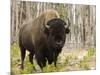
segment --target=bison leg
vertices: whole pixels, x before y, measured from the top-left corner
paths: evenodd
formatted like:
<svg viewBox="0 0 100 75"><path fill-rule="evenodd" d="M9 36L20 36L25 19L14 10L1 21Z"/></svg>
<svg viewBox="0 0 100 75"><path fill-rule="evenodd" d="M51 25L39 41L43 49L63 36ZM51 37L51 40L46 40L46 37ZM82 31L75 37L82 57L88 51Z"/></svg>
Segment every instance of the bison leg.
<svg viewBox="0 0 100 75"><path fill-rule="evenodd" d="M55 68L56 66L57 58L55 58L54 62Z"/></svg>
<svg viewBox="0 0 100 75"><path fill-rule="evenodd" d="M21 69L24 69L24 64L23 66L25 57L26 51L26 49L21 47L20 49L21 51Z"/></svg>
<svg viewBox="0 0 100 75"><path fill-rule="evenodd" d="M46 54L47 60L48 60L48 64L50 64L51 65L54 59L53 54L53 52L52 51L48 51Z"/></svg>
<svg viewBox="0 0 100 75"><path fill-rule="evenodd" d="M35 56L38 64L43 71L43 67L45 64L45 62L43 66L43 62L44 58L42 53L40 52L36 52L36 55Z"/></svg>
<svg viewBox="0 0 100 75"><path fill-rule="evenodd" d="M49 58L51 57L47 58L48 60L48 64L52 64L53 60L53 58Z"/></svg>
<svg viewBox="0 0 100 75"><path fill-rule="evenodd" d="M58 58L58 53L54 53L54 64L56 68L57 56Z"/></svg>
<svg viewBox="0 0 100 75"><path fill-rule="evenodd" d="M57 57L55 55L54 60L54 64L56 68Z"/></svg>
<svg viewBox="0 0 100 75"><path fill-rule="evenodd" d="M33 59L34 53L30 53L29 56L29 60L32 65L33 63Z"/></svg>
<svg viewBox="0 0 100 75"><path fill-rule="evenodd" d="M33 61L34 52L30 52L29 56L29 60L32 65L33 65ZM36 70L34 66L33 67L33 69Z"/></svg>
<svg viewBox="0 0 100 75"><path fill-rule="evenodd" d="M46 58L44 56L42 62L43 67L47 66L46 65Z"/></svg>

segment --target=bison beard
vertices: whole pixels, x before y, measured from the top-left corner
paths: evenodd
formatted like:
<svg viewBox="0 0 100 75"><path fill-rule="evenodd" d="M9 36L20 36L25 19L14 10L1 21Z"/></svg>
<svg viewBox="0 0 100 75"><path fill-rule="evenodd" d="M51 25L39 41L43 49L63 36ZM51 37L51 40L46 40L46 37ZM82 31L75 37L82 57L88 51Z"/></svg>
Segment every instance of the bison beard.
<svg viewBox="0 0 100 75"><path fill-rule="evenodd" d="M19 34L19 45L21 53L21 69L23 69L24 68L23 63L24 65L24 60L26 52L27 49L30 52L29 57L29 61L30 61L32 65L33 63L33 57L35 54L35 57L37 61L37 62L41 69L46 66L46 62L48 61L48 64L52 64L54 61L55 68L56 66L57 58L62 49L63 45L64 46L66 35L67 34L69 33L69 24L66 28L66 23L62 20L60 19L58 14L57 11L53 10L48 10L50 11L47 11L43 13L38 17L34 20L29 22L29 23L24 24L23 27L21 27Z"/></svg>

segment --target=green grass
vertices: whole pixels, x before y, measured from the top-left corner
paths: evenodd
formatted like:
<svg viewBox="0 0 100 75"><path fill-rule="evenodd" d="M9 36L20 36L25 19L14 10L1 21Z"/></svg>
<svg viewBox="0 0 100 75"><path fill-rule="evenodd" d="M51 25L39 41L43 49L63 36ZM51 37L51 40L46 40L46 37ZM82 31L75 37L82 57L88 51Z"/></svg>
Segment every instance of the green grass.
<svg viewBox="0 0 100 75"><path fill-rule="evenodd" d="M57 72L58 70L59 69L55 68L54 64L48 65L47 63L47 66L43 68L43 72Z"/></svg>
<svg viewBox="0 0 100 75"><path fill-rule="evenodd" d="M88 51L86 55L85 57L84 55L84 58L85 60L96 54L96 52L95 48L91 48L86 51Z"/></svg>
<svg viewBox="0 0 100 75"><path fill-rule="evenodd" d="M33 69L33 65L30 64L28 54L29 54L27 51L26 56L24 63L24 70L19 69L18 63L19 65L21 63L20 56L20 50L18 44L16 44L16 43L12 45L11 48L11 71L12 75L19 74L27 74L31 73L46 72L59 72L63 71L78 70L89 70L90 68L91 63L90 65L88 61L90 60L88 59L90 59L94 56L96 52L95 53L95 48L88 48L90 49L86 50L86 54L83 58L83 60L79 61L77 65L79 66L76 66L76 63L75 63L71 65L71 63L72 63L77 60L78 60L78 54L77 52L75 56L75 53L76 51L67 55L66 57L65 60L64 59L62 63L60 63L58 62L62 60L59 59L63 57L59 57L58 59L57 68L53 65L55 64L53 63L50 65L49 66L47 62L46 67L43 68L43 71L41 71L40 67L37 65L36 60L34 64L34 65L37 71L34 71Z"/></svg>
<svg viewBox="0 0 100 75"><path fill-rule="evenodd" d="M87 70L91 69L90 68L89 63L88 64L89 59L93 56L95 56L96 52L95 48L89 48L87 51L86 55L84 56L82 61L80 61L80 65L79 63L80 68Z"/></svg>
<svg viewBox="0 0 100 75"><path fill-rule="evenodd" d="M89 70L90 69L88 63L89 62L82 60L84 61L80 61L79 66L81 69L85 70Z"/></svg>

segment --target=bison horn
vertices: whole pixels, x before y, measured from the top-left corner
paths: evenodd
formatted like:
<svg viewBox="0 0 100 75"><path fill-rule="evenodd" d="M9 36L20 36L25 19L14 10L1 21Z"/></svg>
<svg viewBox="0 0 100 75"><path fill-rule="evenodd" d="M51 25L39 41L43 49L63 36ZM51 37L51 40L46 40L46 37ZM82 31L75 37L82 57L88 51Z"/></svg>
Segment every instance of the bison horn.
<svg viewBox="0 0 100 75"><path fill-rule="evenodd" d="M45 27L49 29L51 27L49 25L45 25Z"/></svg>
<svg viewBox="0 0 100 75"><path fill-rule="evenodd" d="M67 25L68 29L70 25L71 24L69 18L68 19L68 27Z"/></svg>
<svg viewBox="0 0 100 75"><path fill-rule="evenodd" d="M69 18L68 17L67 24L66 26L65 24L65 28L69 28L70 24Z"/></svg>

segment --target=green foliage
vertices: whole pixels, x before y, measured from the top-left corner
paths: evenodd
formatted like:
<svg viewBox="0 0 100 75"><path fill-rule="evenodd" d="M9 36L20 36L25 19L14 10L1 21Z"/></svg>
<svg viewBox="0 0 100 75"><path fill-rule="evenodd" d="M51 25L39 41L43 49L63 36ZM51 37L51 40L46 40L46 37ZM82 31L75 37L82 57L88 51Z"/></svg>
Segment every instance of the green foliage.
<svg viewBox="0 0 100 75"><path fill-rule="evenodd" d="M43 72L57 72L58 70L59 69L55 67L54 64L48 65L47 63L47 66L43 68Z"/></svg>
<svg viewBox="0 0 100 75"><path fill-rule="evenodd" d="M88 65L87 61L80 61L79 67L83 69L87 70L91 69L89 67L89 63Z"/></svg>
<svg viewBox="0 0 100 75"><path fill-rule="evenodd" d="M26 63L24 64L26 64L25 69L20 71L20 73L23 73L21 74L26 73L24 74L32 73L33 65L28 62Z"/></svg>
<svg viewBox="0 0 100 75"><path fill-rule="evenodd" d="M93 48L90 48L88 51L87 56L89 57L93 56L96 52L97 51Z"/></svg>
<svg viewBox="0 0 100 75"><path fill-rule="evenodd" d="M16 68L20 60L19 61L20 53L19 49L18 44L13 44L13 46L11 46L11 68L12 66L11 70L12 74L19 73L19 72Z"/></svg>
<svg viewBox="0 0 100 75"><path fill-rule="evenodd" d="M84 57L85 62L87 60L93 56L94 56L96 52L95 48L91 48L87 50L87 53Z"/></svg>
<svg viewBox="0 0 100 75"><path fill-rule="evenodd" d="M32 72L33 67L32 66L29 62L28 57L26 57L25 64L25 69L23 70L19 69L18 63L19 65L21 63L20 58L20 50L18 44L13 44L15 45L11 46L11 68L12 74L16 74L16 73L18 74L22 73L20 74L27 73L25 74L29 73L33 73Z"/></svg>
<svg viewBox="0 0 100 75"><path fill-rule="evenodd" d="M74 60L77 60L77 56L72 53L66 57L65 63L68 64Z"/></svg>
<svg viewBox="0 0 100 75"><path fill-rule="evenodd" d="M96 52L94 48L91 48L87 50L87 54L84 56L82 61L80 61L80 65L79 63L80 68L87 70L91 69L90 68L89 63L88 62L91 57L95 55L95 51Z"/></svg>

